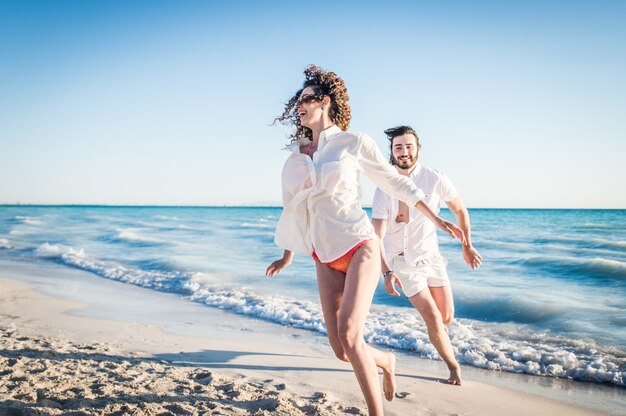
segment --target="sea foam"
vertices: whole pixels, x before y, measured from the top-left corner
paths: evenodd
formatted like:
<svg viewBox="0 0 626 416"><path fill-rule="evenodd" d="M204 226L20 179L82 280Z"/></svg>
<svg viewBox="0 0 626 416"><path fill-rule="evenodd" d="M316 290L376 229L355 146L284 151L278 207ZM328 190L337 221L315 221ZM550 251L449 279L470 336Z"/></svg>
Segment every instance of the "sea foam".
<svg viewBox="0 0 626 416"><path fill-rule="evenodd" d="M138 243L144 245L155 245L164 244L162 241L154 238L143 236L138 233L136 229L118 229L115 238L118 241L132 243L136 244Z"/></svg>
<svg viewBox="0 0 626 416"><path fill-rule="evenodd" d="M15 216L14 218L14 222L30 225L40 225L44 223L42 221L31 217L25 216Z"/></svg>
<svg viewBox="0 0 626 416"><path fill-rule="evenodd" d="M265 229L272 228L273 230L274 226L273 225L260 223L247 223L245 222L240 224L240 227L245 228L256 228Z"/></svg>
<svg viewBox="0 0 626 416"><path fill-rule="evenodd" d="M166 220L177 221L181 219L175 216L155 215L157 216L154 216L154 219L161 220Z"/></svg>
<svg viewBox="0 0 626 416"><path fill-rule="evenodd" d="M62 260L69 261L74 258L84 258L85 254L83 249L76 250L72 248L61 245L53 245L46 242L41 245L35 250L35 254L39 257L46 258L58 258Z"/></svg>
<svg viewBox="0 0 626 416"><path fill-rule="evenodd" d="M626 279L626 262L622 262L617 260L601 258L582 258L566 256L538 256L518 261L524 265L561 273L566 270L569 276L573 276L594 277L604 279L618 278L619 280Z"/></svg>

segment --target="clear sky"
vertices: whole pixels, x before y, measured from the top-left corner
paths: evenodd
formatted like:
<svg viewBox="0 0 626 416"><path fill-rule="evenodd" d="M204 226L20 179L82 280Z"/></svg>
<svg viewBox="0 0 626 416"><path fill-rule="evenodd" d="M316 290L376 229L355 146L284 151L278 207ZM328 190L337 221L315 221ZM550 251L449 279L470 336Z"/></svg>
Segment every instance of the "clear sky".
<svg viewBox="0 0 626 416"><path fill-rule="evenodd" d="M413 125L422 140L421 162L448 173L470 207L626 208L626 3L598 1L479 1L294 2L210 1L0 1L0 203L218 205L280 204L280 173L284 160L287 128L269 125L289 97L301 86L303 68L312 63L336 72L346 81L353 111L351 130L369 133L388 152L383 129L400 124ZM364 202L369 204L374 187L364 179Z"/></svg>

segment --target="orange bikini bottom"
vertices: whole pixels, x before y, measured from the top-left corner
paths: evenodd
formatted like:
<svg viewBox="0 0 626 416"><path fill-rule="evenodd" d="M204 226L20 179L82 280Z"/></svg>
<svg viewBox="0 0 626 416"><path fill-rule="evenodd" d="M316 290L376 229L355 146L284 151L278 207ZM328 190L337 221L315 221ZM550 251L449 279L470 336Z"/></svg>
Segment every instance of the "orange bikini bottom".
<svg viewBox="0 0 626 416"><path fill-rule="evenodd" d="M314 250L312 256L315 261L328 266L343 273L347 273L348 267L353 256L358 249L362 246L366 244L369 240L364 240L359 243L350 250L345 254L339 258L330 262L326 263L321 262Z"/></svg>

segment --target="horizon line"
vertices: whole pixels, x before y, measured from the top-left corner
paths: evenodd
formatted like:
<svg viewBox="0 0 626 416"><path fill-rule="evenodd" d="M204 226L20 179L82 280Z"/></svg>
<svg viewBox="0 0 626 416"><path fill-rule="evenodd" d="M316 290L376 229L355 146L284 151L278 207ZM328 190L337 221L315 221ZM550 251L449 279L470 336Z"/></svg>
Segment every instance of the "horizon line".
<svg viewBox="0 0 626 416"><path fill-rule="evenodd" d="M86 204L78 203L74 204L70 203L49 204L19 203L0 203L0 207L73 207L78 208L82 207L87 208L87 207L96 208L100 207L121 208L282 208L282 205L266 204L223 204L201 205L162 205L158 204L154 205L130 204ZM626 208L583 208L561 207L466 207L469 209L481 209L524 210L626 210ZM371 208L371 205L363 205L362 208ZM440 209L449 209L444 206Z"/></svg>

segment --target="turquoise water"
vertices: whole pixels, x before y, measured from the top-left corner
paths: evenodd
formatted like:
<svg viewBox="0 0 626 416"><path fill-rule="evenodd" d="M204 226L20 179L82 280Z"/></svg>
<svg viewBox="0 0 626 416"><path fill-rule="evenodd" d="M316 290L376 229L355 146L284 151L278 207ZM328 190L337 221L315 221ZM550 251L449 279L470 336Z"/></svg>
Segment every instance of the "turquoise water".
<svg viewBox="0 0 626 416"><path fill-rule="evenodd" d="M482 368L613 384L623 386L626 361L626 210L531 210L471 209L474 244L486 260L478 271L471 271L463 261L458 242L441 235L441 250L449 260L449 273L453 284L457 320L450 328L453 345L460 362ZM312 260L306 256L296 256L292 265L275 279L264 277L265 267L283 253L273 242L273 233L281 208L233 207L68 207L0 206L0 257L40 265L44 270L49 263L85 270L103 278L113 279L155 290L179 293L192 301L285 325L324 332ZM424 357L436 359L437 355L427 338L425 327L406 299L387 296L380 284L366 328L368 341L413 352ZM442 215L452 218L446 209Z"/></svg>

